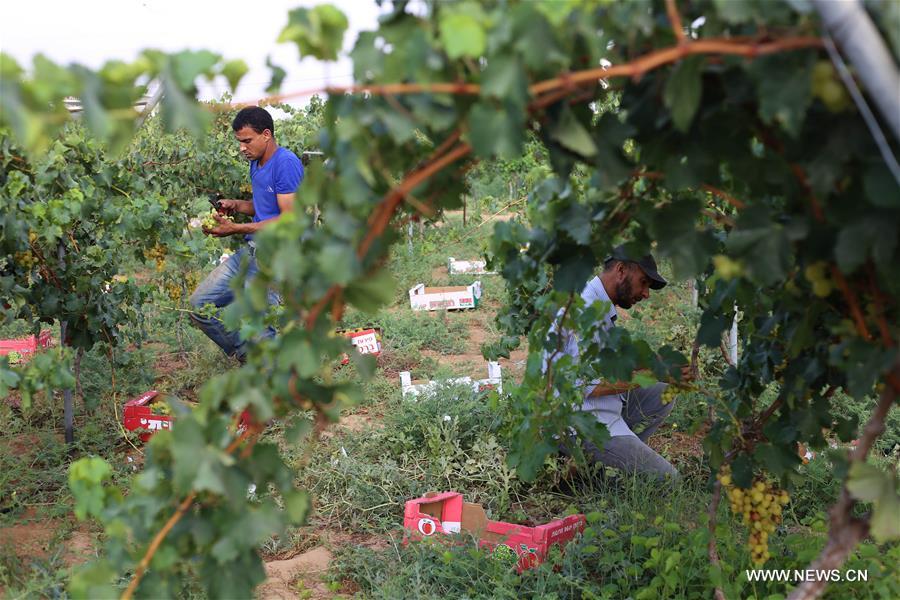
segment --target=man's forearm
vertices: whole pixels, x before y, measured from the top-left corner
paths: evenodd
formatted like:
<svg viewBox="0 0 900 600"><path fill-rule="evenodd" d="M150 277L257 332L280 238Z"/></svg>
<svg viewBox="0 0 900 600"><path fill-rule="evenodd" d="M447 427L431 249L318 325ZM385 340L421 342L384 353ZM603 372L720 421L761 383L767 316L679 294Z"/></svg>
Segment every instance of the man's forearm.
<svg viewBox="0 0 900 600"><path fill-rule="evenodd" d="M235 212L252 216L255 214L254 206L252 201L244 200L238 200L236 199L232 201L236 203Z"/></svg>
<svg viewBox="0 0 900 600"><path fill-rule="evenodd" d="M279 217L274 217L262 221L246 223L235 223L233 227L233 234L241 235L252 234L258 231L266 225L276 220Z"/></svg>
<svg viewBox="0 0 900 600"><path fill-rule="evenodd" d="M589 395L590 398L595 398L612 395L620 394L640 386L636 384L630 383L617 383L615 384L599 384L595 386Z"/></svg>
<svg viewBox="0 0 900 600"><path fill-rule="evenodd" d="M620 394L642 386L640 384L631 382L620 382L618 383L602 383L595 386L588 396L594 398L610 395ZM663 382L671 384L688 382L693 380L693 375L690 366L684 366L680 377L664 379ZM652 376L650 372L645 370L635 372L635 374L642 373Z"/></svg>

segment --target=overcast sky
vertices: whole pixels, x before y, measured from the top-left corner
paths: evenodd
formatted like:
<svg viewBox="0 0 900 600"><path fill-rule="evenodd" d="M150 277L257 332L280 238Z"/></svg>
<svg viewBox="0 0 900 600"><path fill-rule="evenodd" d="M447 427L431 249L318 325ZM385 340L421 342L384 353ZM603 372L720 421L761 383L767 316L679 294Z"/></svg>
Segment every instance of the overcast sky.
<svg viewBox="0 0 900 600"><path fill-rule="evenodd" d="M285 68L288 74L281 90L285 92L329 85L345 85L352 82L352 64L345 58L333 63L324 63L311 58L300 61L296 45L275 43L280 32L287 22L287 14L293 7L318 5L323 0L258 0L254 2L226 0L20 0L4 3L0 15L0 50L13 56L23 67L28 68L34 55L41 53L62 64L79 63L96 69L109 59L133 60L142 49L155 48L167 51L179 51L185 49L208 49L229 58L243 58L250 68L234 96L239 102L261 97L270 79L270 71L265 66L266 56L271 55L273 62ZM380 10L373 0L329 0L348 16L349 27L345 37L345 50L351 49L359 31L375 29ZM228 88L222 79L211 84L198 84L202 100L217 97Z"/></svg>

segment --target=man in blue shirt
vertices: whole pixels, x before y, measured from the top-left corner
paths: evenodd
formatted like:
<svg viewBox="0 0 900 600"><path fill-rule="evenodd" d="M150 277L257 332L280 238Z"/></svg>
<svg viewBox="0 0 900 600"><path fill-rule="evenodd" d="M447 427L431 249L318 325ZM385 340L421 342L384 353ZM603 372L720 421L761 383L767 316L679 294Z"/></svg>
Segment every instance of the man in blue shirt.
<svg viewBox="0 0 900 600"><path fill-rule="evenodd" d="M247 282L258 272L253 235L256 231L277 220L283 212L292 211L296 190L302 181L304 173L301 161L293 152L278 145L274 135L274 123L270 114L262 107L247 107L238 112L232 124L233 130L242 154L249 162L253 195L252 200L219 199L218 210L226 215L240 213L252 216L250 223L236 223L219 214L214 214L217 224L215 228L203 230L206 234L221 237L233 235L243 235L247 243L210 273L200 284L189 300L195 309L210 304L222 309L235 299L229 283L239 272L242 261L248 260ZM228 331L218 318L191 313L191 320L229 356L233 356L243 364L246 359L247 346L236 331ZM279 303L279 297L270 290L268 299L270 304ZM270 328L262 337L273 337L275 332Z"/></svg>
<svg viewBox="0 0 900 600"><path fill-rule="evenodd" d="M644 388L626 383L605 383L600 380L595 380L584 386L584 403L580 409L588 412L607 427L611 437L601 449L586 440L582 443L588 461L601 463L630 472L643 472L661 478L678 476L675 468L645 443L673 409L674 403L664 404L661 395L667 384L660 383ZM618 316L616 307L627 309L650 297L650 290L661 290L668 282L659 274L652 254L635 259L628 256L620 245L605 262L603 272L589 281L581 294L587 306L595 302L607 303L608 308L600 326L604 331L614 327ZM579 338L572 332L563 328L561 332L561 352L577 359L580 355ZM682 379L690 377L686 366L682 371ZM551 331L557 331L555 324ZM640 427L639 433L633 432Z"/></svg>

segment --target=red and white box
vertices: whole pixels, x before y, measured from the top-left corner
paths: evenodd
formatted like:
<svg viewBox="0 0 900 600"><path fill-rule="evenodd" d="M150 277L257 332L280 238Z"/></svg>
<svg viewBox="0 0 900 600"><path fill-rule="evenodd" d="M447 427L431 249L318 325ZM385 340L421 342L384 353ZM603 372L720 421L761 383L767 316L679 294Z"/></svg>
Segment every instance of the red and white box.
<svg viewBox="0 0 900 600"><path fill-rule="evenodd" d="M154 414L153 409L154 402L162 402L158 391L152 390L126 402L123 413L123 424L125 429L131 431L144 430L140 435L140 439L145 443L156 431L172 429L174 421L174 416L166 414Z"/></svg>
<svg viewBox="0 0 900 600"><path fill-rule="evenodd" d="M518 572L537 566L546 559L552 545L564 546L586 528L586 520L583 514L572 515L543 525L531 527L487 519L482 505L464 502L462 494L456 492L428 493L423 497L405 502L404 527L414 540L441 534L446 535L465 531L478 538L478 546L487 548L497 555L504 553L515 558Z"/></svg>
<svg viewBox="0 0 900 600"><path fill-rule="evenodd" d="M342 330L337 332L349 338L351 343L360 354L371 354L375 356L379 356L382 350L381 333L381 329L377 328L359 328L351 330ZM343 366L350 362L349 356L345 354L341 362Z"/></svg>
<svg viewBox="0 0 900 600"><path fill-rule="evenodd" d="M167 414L159 414L154 412L154 404L163 403L163 398L157 390L150 390L132 399L125 403L123 413L123 425L126 430L131 431L140 430L140 440L146 443L152 435L158 431L174 429L175 415ZM253 421L248 408L241 413L240 427L248 427Z"/></svg>
<svg viewBox="0 0 900 600"><path fill-rule="evenodd" d="M51 330L42 330L39 334L26 337L10 339L0 339L0 356L4 356L14 352L18 353L23 359L36 352L51 347L52 343Z"/></svg>
<svg viewBox="0 0 900 600"><path fill-rule="evenodd" d="M450 310L473 309L478 307L482 293L481 281L476 281L467 286L457 286L427 287L423 284L418 284L409 290L410 305L413 310Z"/></svg>

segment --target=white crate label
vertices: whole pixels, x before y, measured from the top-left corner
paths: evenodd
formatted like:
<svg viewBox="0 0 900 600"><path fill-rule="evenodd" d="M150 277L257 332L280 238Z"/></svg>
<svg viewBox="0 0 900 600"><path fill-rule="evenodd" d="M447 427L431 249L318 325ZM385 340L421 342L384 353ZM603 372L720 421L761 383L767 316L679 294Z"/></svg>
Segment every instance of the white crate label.
<svg viewBox="0 0 900 600"><path fill-rule="evenodd" d="M455 304L454 300L441 300L437 301L429 301L429 308L440 308L451 307Z"/></svg>
<svg viewBox="0 0 900 600"><path fill-rule="evenodd" d="M351 342L357 349L360 354L378 353L381 349L377 336L375 332L370 332L368 333L352 337Z"/></svg>

